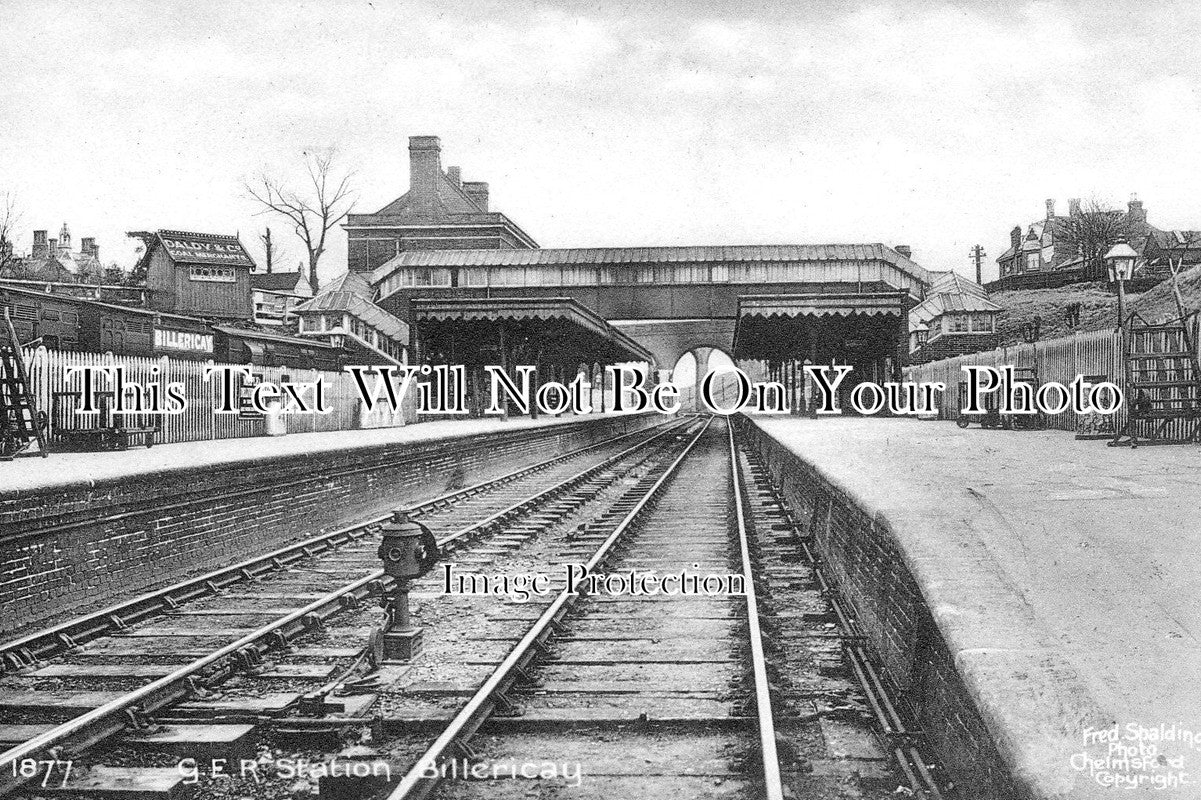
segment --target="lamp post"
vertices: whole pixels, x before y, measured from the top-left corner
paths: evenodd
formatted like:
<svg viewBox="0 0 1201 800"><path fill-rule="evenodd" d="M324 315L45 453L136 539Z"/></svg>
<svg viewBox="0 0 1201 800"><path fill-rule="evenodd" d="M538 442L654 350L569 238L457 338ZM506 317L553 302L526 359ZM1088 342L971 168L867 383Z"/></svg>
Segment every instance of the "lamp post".
<svg viewBox="0 0 1201 800"><path fill-rule="evenodd" d="M1132 277L1138 254L1124 241L1118 241L1103 257L1109 281L1117 283L1118 291L1118 315L1119 329L1124 328L1125 320L1125 298L1124 283Z"/></svg>

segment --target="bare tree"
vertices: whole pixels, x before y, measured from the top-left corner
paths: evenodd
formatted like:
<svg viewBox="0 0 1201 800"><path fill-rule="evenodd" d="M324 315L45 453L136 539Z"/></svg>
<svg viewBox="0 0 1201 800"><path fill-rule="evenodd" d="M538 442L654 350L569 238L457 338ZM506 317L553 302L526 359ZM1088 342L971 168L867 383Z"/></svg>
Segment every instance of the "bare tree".
<svg viewBox="0 0 1201 800"><path fill-rule="evenodd" d="M1078 209L1074 208L1068 216L1056 218L1055 236L1065 243L1074 254L1082 258L1085 277L1095 279L1105 276L1104 256L1113 245L1121 241L1131 241L1140 234L1137 223L1124 211L1113 208L1094 198Z"/></svg>
<svg viewBox="0 0 1201 800"><path fill-rule="evenodd" d="M301 192L291 188L281 179L261 172L256 181L245 183L245 193L262 207L262 213L273 212L289 220L296 234L304 243L308 254L310 283L315 292L318 286L317 270L320 258L325 251L329 231L346 217L354 204L350 182L352 175L335 167L336 150L330 149L320 153L304 152L304 163L309 183Z"/></svg>
<svg viewBox="0 0 1201 800"><path fill-rule="evenodd" d="M259 237L263 247L266 273L270 275L273 271L273 264L276 252L276 246L272 239L271 230L268 226L263 234Z"/></svg>
<svg viewBox="0 0 1201 800"><path fill-rule="evenodd" d="M0 193L0 274L16 269L21 260L15 249L16 230L20 223L21 214L14 195L9 192Z"/></svg>

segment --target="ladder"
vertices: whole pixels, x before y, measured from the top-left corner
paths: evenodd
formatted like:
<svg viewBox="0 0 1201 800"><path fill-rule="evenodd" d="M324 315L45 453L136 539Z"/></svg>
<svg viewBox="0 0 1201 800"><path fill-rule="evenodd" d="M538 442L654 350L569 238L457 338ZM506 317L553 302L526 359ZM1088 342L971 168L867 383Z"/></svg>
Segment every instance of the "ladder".
<svg viewBox="0 0 1201 800"><path fill-rule="evenodd" d="M47 456L48 450L43 433L43 426L39 418L29 386L29 382L19 340L12 322L9 309L4 308L4 327L0 332L0 460L7 461L36 441L42 458Z"/></svg>

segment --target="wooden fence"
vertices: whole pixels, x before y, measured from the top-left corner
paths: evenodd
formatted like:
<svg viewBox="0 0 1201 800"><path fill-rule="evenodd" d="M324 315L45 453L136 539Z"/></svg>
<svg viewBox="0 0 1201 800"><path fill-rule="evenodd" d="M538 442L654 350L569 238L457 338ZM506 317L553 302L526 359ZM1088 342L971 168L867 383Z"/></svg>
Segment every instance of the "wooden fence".
<svg viewBox="0 0 1201 800"><path fill-rule="evenodd" d="M1129 404L1128 378L1122 336L1132 335L1135 352L1158 353L1169 349L1176 350L1151 331L1136 331L1124 334L1115 331L1094 331L1033 344L1025 344L933 362L908 368L907 379L917 381L941 381L948 389L940 398L939 419L954 419L959 415L958 383L966 377L960 368L965 365L1035 367L1041 383L1054 381L1067 386L1077 375L1101 376L1117 385ZM1154 435L1167 439L1196 441L1193 418L1170 419L1162 426L1154 419L1137 419L1131 431L1144 439ZM1098 432L1099 416L1083 420L1069 410L1061 414L1046 416L1048 427L1071 431ZM1180 356L1166 356L1158 366L1143 363L1142 370L1164 370L1157 377L1180 380ZM1179 342L1191 337L1197 355L1201 357L1201 325L1196 315L1188 318L1189 337L1179 336ZM1113 430L1122 430L1128 419L1128 407L1126 403L1113 417ZM1181 390L1178 401L1169 402L1168 406L1177 409L1185 407L1187 395Z"/></svg>
<svg viewBox="0 0 1201 800"><path fill-rule="evenodd" d="M158 427L154 440L156 444L259 436L267 434L268 419L257 415L218 413L222 376L205 377L206 369L217 366L209 362L77 352L55 351L41 347L24 351L37 408L48 415L51 435L57 429L85 429L108 425L117 420L124 427ZM366 412L352 375L347 373L258 366L249 368L257 382L311 384L321 377L327 413L281 414L279 420L288 433L327 431L399 426L416 420L414 391L408 393L402 412L394 413L377 405L371 413ZM87 366L123 367L125 381L147 387L156 386L165 404L168 384L179 383L188 406L182 414L127 413L114 419L107 413L80 413L82 377L72 369ZM101 400L111 410L113 386L100 384L97 388L109 394ZM313 389L301 390L304 401L312 403ZM238 390L243 382L239 376L236 380Z"/></svg>
<svg viewBox="0 0 1201 800"><path fill-rule="evenodd" d="M1016 345L914 366L907 369L907 380L943 382L947 388L940 398L939 419L955 419L959 412L958 384L967 377L961 368L968 365L999 367L1010 365L1020 368L1036 367L1040 382L1057 382L1066 386L1078 375L1103 376L1120 387L1124 385L1125 373L1120 336L1116 331L1092 331L1038 343ZM1079 423L1078 416L1070 411L1047 417L1049 427L1065 430L1076 431ZM1115 423L1120 429L1126 418L1124 409L1115 415Z"/></svg>

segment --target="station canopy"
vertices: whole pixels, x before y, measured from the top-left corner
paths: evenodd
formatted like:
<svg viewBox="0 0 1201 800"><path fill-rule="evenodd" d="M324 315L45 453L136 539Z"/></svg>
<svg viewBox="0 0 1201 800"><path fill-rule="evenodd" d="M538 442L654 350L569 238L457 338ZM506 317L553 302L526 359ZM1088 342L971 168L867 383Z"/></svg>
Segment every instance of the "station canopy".
<svg viewBox="0 0 1201 800"><path fill-rule="evenodd" d="M411 321L417 328L426 355L448 363L500 364L506 363L614 363L632 361L654 362L649 350L573 298L414 298L410 305Z"/></svg>
<svg viewBox="0 0 1201 800"><path fill-rule="evenodd" d="M817 361L888 352L895 349L895 338L907 333L907 315L915 300L906 290L862 293L810 293L739 296L734 341L735 358L756 359L773 359L791 357L798 353Z"/></svg>

